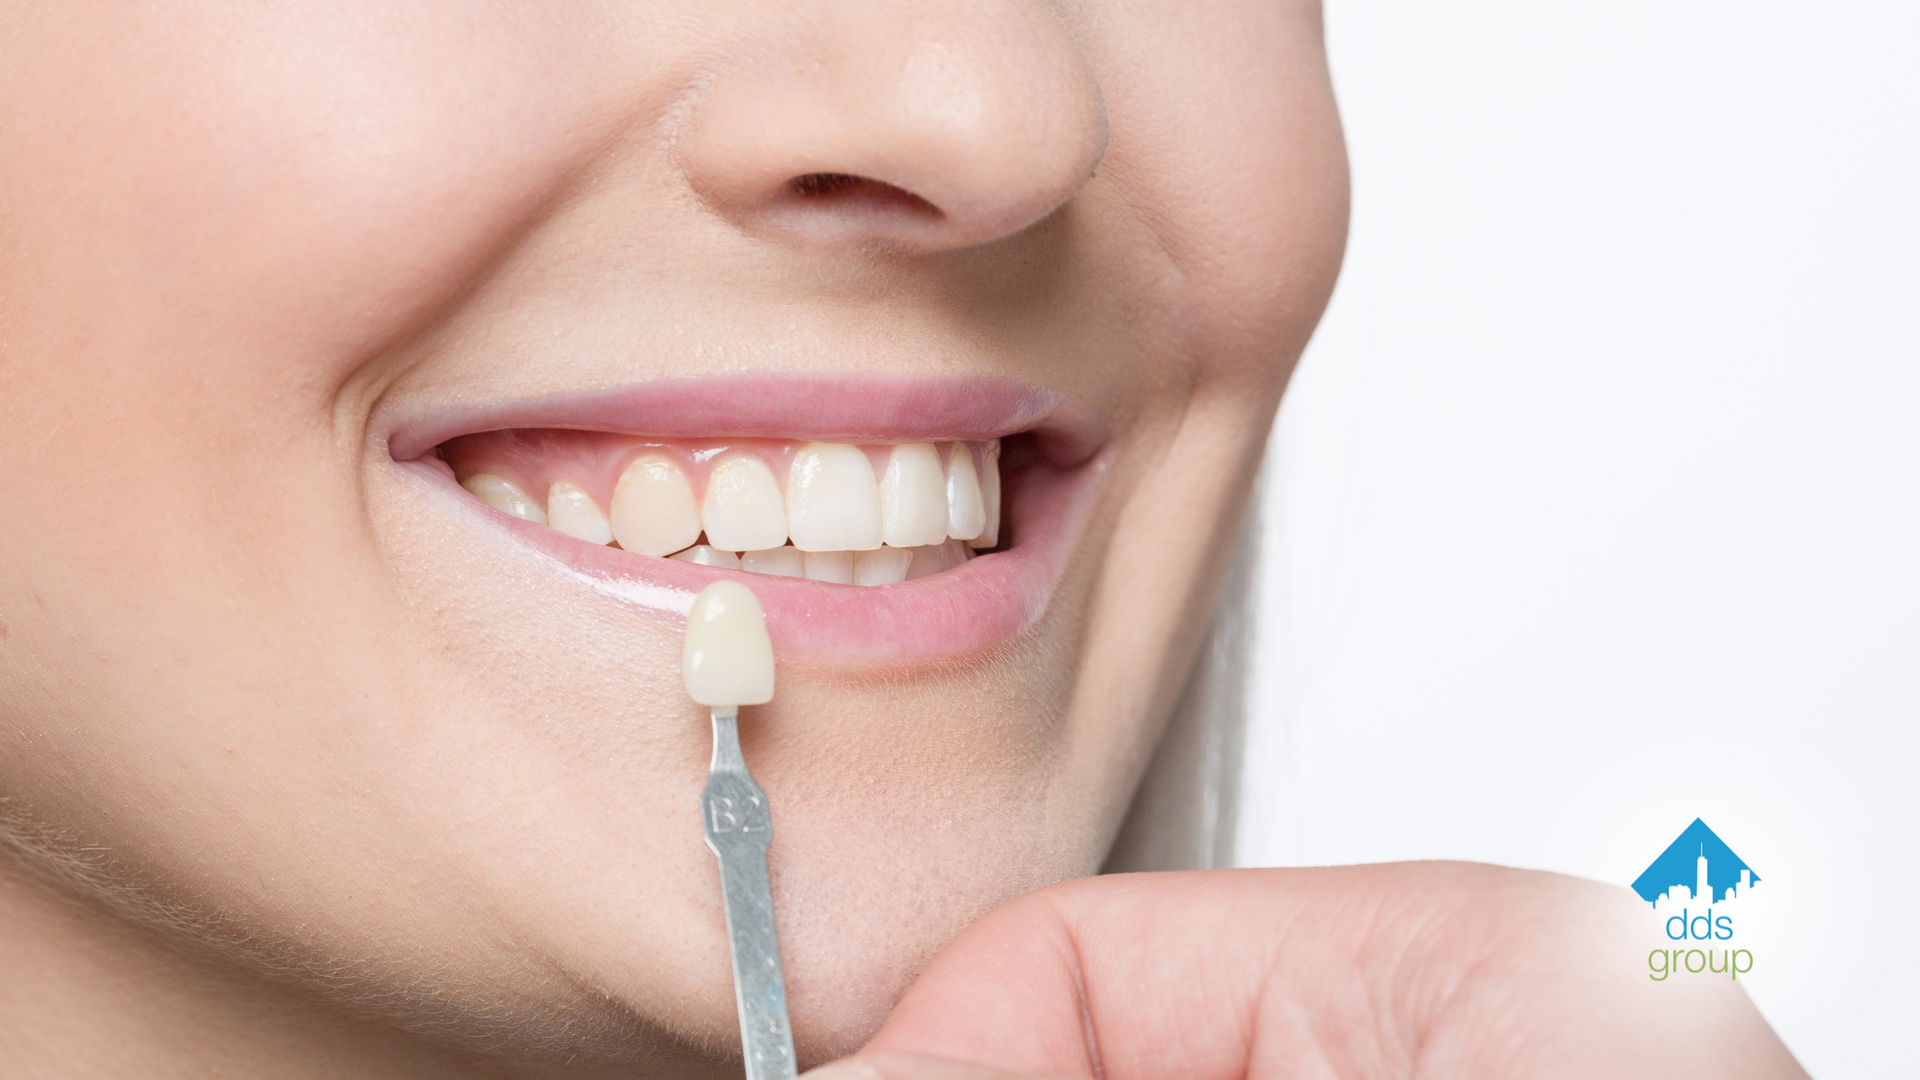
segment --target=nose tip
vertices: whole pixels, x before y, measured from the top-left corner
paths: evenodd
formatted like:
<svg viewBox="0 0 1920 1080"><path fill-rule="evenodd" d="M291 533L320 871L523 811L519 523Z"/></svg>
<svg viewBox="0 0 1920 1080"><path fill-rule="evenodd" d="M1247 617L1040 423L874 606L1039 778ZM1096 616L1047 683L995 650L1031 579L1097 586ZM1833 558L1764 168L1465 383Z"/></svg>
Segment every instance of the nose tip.
<svg viewBox="0 0 1920 1080"><path fill-rule="evenodd" d="M927 251L976 245L1020 231L1066 202L1091 175L1106 145L1106 115L1097 83L1067 29L1042 3L1008 2L926 4L885 0L851 5L841 0L819 26L782 38L778 46L743 52L710 78L688 113L679 160L690 186L714 209L749 230L809 242L848 242Z"/></svg>

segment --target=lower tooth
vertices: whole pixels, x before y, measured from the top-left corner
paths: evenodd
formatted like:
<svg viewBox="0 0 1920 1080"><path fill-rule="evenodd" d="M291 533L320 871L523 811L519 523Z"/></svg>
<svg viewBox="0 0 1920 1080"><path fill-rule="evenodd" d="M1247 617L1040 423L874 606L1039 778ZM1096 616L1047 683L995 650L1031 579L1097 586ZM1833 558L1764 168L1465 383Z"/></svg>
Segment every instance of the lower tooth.
<svg viewBox="0 0 1920 1080"><path fill-rule="evenodd" d="M853 563L853 579L855 584L869 586L899 583L905 580L913 554L910 549L883 547L878 549L856 553Z"/></svg>
<svg viewBox="0 0 1920 1080"><path fill-rule="evenodd" d="M673 559L708 566L715 566L736 569L741 568L741 561L735 554L706 545L697 545L669 556Z"/></svg>
<svg viewBox="0 0 1920 1080"><path fill-rule="evenodd" d="M591 543L605 545L612 541L613 533L610 521L586 492L574 484L564 481L552 483L549 491L546 514L551 527L568 535Z"/></svg>
<svg viewBox="0 0 1920 1080"><path fill-rule="evenodd" d="M749 572L788 577L804 577L803 554L791 545L768 549L744 552L741 556L741 568Z"/></svg>
<svg viewBox="0 0 1920 1080"><path fill-rule="evenodd" d="M543 525L547 524L548 518L544 509L525 491L511 481L497 475L488 473L477 473L462 481L462 487L491 507L516 517Z"/></svg>
<svg viewBox="0 0 1920 1080"><path fill-rule="evenodd" d="M906 576L910 580L938 573L948 568L943 545L931 545L911 548L911 557Z"/></svg>
<svg viewBox="0 0 1920 1080"><path fill-rule="evenodd" d="M854 584L853 553L849 551L803 552L804 577L812 580L843 584Z"/></svg>

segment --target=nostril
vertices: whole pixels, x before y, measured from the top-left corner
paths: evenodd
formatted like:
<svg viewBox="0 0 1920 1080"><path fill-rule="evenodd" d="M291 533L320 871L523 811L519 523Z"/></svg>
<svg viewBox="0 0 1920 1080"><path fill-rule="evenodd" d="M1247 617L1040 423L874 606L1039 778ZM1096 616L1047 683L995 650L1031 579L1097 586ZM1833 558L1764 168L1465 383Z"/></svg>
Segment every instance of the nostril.
<svg viewBox="0 0 1920 1080"><path fill-rule="evenodd" d="M800 203L820 207L902 212L931 221L943 220L946 215L933 203L898 186L866 177L837 172L816 172L793 177L786 185L792 197Z"/></svg>

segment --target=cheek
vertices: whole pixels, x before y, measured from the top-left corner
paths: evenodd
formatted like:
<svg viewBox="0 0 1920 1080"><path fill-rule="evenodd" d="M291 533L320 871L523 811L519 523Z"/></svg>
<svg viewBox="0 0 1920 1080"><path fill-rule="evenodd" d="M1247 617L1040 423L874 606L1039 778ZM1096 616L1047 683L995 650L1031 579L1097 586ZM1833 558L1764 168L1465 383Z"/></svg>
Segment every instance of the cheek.
<svg viewBox="0 0 1920 1080"><path fill-rule="evenodd" d="M7 153L0 156L0 200L17 211L3 222L9 249L0 264L11 337L35 328L91 371L117 365L116 379L167 368L165 378L228 386L251 375L262 387L315 382L328 390L370 351L446 301L566 178L579 116L577 83L560 53L566 29L551 19L526 26L464 20L456 5L346 6L80 8L69 18L15 29L1 51L0 127L7 131Z"/></svg>
<svg viewBox="0 0 1920 1080"><path fill-rule="evenodd" d="M1347 159L1326 65L1316 4L1288 0L1228 1L1197 8L1172 0L1128 4L1126 17L1088 18L1084 36L1100 70L1111 122L1111 145L1099 175L1111 179L1154 240L1153 253L1163 266L1147 309L1174 353L1197 367L1200 381L1224 377L1235 394L1257 386L1269 408L1328 301L1344 250L1348 205Z"/></svg>

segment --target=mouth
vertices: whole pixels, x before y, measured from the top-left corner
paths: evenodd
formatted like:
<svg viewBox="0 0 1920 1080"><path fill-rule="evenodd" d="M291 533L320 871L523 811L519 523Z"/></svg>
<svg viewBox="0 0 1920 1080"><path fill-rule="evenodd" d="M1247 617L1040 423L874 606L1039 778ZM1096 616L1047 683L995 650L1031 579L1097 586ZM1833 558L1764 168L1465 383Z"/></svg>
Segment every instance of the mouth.
<svg viewBox="0 0 1920 1080"><path fill-rule="evenodd" d="M481 405L402 419L388 433L389 456L452 516L521 561L623 604L684 618L698 592L717 578L734 577L752 587L766 611L769 632L783 651L881 659L955 657L990 648L1028 629L1046 610L1075 539L1104 439L1091 419L1040 388L1000 380L740 377L673 381L600 393Z"/></svg>

